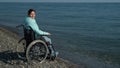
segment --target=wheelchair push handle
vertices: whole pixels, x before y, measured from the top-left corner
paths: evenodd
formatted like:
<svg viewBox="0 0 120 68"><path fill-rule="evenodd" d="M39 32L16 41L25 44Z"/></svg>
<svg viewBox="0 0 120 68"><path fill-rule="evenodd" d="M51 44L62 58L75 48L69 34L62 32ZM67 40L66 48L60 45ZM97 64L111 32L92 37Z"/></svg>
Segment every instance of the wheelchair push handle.
<svg viewBox="0 0 120 68"><path fill-rule="evenodd" d="M22 24L19 25L15 27L17 28L24 27L22 28L26 27Z"/></svg>

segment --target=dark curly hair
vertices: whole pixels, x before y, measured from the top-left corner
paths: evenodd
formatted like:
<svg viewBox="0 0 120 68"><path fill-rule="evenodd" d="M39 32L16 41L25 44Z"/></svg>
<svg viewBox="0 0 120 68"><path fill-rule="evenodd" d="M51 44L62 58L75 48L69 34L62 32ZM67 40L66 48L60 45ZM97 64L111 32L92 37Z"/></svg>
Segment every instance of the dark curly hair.
<svg viewBox="0 0 120 68"><path fill-rule="evenodd" d="M29 9L28 12L28 17L32 11L37 12L33 9Z"/></svg>

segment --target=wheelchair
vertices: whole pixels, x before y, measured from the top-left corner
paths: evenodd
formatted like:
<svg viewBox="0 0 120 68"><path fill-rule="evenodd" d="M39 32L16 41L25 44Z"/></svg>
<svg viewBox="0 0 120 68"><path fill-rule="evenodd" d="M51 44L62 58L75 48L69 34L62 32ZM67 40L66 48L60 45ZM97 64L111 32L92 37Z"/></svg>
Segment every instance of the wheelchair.
<svg viewBox="0 0 120 68"><path fill-rule="evenodd" d="M25 29L27 28L23 25L19 25L15 27L17 28L22 27L23 29L24 35L23 33L23 38L18 41L19 44L21 44L16 46L16 51L19 58L25 57L25 59L29 62L36 61L42 63L44 61L46 60L44 59L48 59L47 58L51 60L55 60L56 56L57 55L51 56L51 51L48 46L49 46L48 42L46 42L43 38L42 40L42 36L43 36L45 35L41 35L39 39L36 39L35 37L35 33L31 28L29 29ZM52 45L53 50L55 51L54 47ZM22 53L24 54L21 54Z"/></svg>

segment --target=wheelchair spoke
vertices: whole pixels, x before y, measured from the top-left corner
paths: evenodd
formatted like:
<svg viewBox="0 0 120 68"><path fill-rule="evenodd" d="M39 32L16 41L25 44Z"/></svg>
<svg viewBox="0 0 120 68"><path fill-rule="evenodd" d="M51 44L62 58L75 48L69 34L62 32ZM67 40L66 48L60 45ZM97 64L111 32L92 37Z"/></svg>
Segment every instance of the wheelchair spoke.
<svg viewBox="0 0 120 68"><path fill-rule="evenodd" d="M42 41L38 40L36 41L32 41L34 42L29 45L26 55L28 60L29 61L36 60L40 62L44 61L46 58L48 54L48 50L46 46L48 46Z"/></svg>
<svg viewBox="0 0 120 68"><path fill-rule="evenodd" d="M35 46L33 46L30 50L29 54L31 58L32 59L41 61L39 60L41 60L45 57L46 51L44 47L45 46L37 45Z"/></svg>

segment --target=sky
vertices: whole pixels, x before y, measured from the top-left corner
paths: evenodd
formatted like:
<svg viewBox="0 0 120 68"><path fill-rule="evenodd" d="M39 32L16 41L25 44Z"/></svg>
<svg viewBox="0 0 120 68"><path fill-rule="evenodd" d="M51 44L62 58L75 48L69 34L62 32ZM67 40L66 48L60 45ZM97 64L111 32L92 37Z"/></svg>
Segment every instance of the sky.
<svg viewBox="0 0 120 68"><path fill-rule="evenodd" d="M120 2L120 0L0 0L0 2Z"/></svg>

